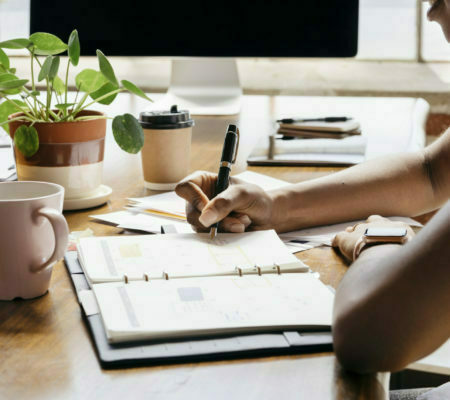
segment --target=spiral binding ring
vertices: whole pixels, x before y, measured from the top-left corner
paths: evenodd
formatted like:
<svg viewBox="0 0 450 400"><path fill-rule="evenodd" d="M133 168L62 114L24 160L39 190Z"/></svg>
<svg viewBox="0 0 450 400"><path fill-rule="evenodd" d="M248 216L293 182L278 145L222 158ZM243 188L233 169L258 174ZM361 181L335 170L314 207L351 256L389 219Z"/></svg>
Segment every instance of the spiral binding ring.
<svg viewBox="0 0 450 400"><path fill-rule="evenodd" d="M277 271L278 275L281 275L281 269L279 265L275 263L274 265Z"/></svg>
<svg viewBox="0 0 450 400"><path fill-rule="evenodd" d="M255 269L256 269L259 276L263 275L262 274L261 267L255 265Z"/></svg>
<svg viewBox="0 0 450 400"><path fill-rule="evenodd" d="M243 273L242 268L238 267L235 268L239 276L242 277L243 275Z"/></svg>
<svg viewBox="0 0 450 400"><path fill-rule="evenodd" d="M147 273L144 273L143 276L145 281L148 282L149 281L149 277Z"/></svg>
<svg viewBox="0 0 450 400"><path fill-rule="evenodd" d="M163 275L163 279L168 280L169 280L168 272L167 274L164 270Z"/></svg>
<svg viewBox="0 0 450 400"><path fill-rule="evenodd" d="M125 284L128 284L129 283L129 279L127 275L128 274L125 274L123 275Z"/></svg>

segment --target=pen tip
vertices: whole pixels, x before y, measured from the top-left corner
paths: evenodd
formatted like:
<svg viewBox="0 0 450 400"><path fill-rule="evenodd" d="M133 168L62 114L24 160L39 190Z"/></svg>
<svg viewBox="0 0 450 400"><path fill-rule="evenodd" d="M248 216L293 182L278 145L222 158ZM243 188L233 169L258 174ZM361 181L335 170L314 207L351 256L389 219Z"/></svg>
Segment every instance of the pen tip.
<svg viewBox="0 0 450 400"><path fill-rule="evenodd" d="M210 238L213 239L216 237L217 229L216 227L212 227L210 231Z"/></svg>

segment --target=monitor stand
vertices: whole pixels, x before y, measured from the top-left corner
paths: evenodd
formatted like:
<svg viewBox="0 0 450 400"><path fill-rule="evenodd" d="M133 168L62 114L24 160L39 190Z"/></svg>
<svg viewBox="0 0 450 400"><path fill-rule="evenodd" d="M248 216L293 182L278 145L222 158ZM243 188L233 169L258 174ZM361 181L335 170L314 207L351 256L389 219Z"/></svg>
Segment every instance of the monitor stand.
<svg viewBox="0 0 450 400"><path fill-rule="evenodd" d="M232 115L240 113L242 90L240 85L236 62L234 58L225 59L211 58L194 58L192 59L181 59L172 61L172 69L170 86L167 93L161 101L156 104L160 107L167 108L176 103L179 109L188 109L192 115Z"/></svg>

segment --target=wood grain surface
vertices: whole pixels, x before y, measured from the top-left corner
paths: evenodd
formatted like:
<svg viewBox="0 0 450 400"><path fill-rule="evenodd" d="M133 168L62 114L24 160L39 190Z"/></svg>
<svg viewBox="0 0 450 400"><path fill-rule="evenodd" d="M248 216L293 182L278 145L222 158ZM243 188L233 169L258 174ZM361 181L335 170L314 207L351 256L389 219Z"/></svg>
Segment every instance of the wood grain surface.
<svg viewBox="0 0 450 400"><path fill-rule="evenodd" d="M142 398L163 399L344 399L385 399L386 376L382 374L364 376L343 371L331 353L211 362L117 370L102 370L97 360L94 347L81 316L80 309L65 268L61 262L54 267L49 293L39 298L25 301L0 302L0 399L138 399ZM193 133L191 170L217 171L225 127L231 122L239 123L242 136L237 166L233 173L242 172L246 167L245 161L256 140L273 129L270 110L271 98L264 96L249 96L244 99L243 112L235 118L215 117L197 117ZM125 197L153 194L144 188L139 156L125 154L115 145L109 128L107 136L104 183L114 188L109 203L94 209L65 213L71 231L90 229L97 235L118 235L122 230L89 220L89 215L121 210L126 202ZM347 269L340 257L330 248L322 247L299 253L298 257L319 272L323 282L336 287ZM292 182L315 178L337 170L332 168L268 167L255 167L250 169ZM142 105L123 95L116 107L138 113Z"/></svg>

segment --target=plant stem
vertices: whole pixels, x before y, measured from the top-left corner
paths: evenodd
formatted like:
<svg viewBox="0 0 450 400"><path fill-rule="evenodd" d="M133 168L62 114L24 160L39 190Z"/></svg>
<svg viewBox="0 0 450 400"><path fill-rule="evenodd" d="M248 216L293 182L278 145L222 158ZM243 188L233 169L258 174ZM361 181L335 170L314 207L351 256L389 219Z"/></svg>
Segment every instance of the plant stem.
<svg viewBox="0 0 450 400"><path fill-rule="evenodd" d="M79 106L81 107L76 111L79 112L96 103L114 94L119 93L125 90L126 89L121 88L116 90L115 90L108 93L104 95L99 97L93 101L89 103L83 107Z"/></svg>
<svg viewBox="0 0 450 400"><path fill-rule="evenodd" d="M72 102L76 105L78 97L80 90L78 87L77 90L74 102Z"/></svg>
<svg viewBox="0 0 450 400"><path fill-rule="evenodd" d="M46 78L47 86L47 93L46 110L46 119L49 120L49 112L51 104L51 93L50 82L48 78Z"/></svg>
<svg viewBox="0 0 450 400"><path fill-rule="evenodd" d="M66 73L65 90L65 99L64 103L67 103L68 85L69 65L70 67L70 56L68 59ZM64 109L64 116L68 115L67 114L67 109Z"/></svg>
<svg viewBox="0 0 450 400"><path fill-rule="evenodd" d="M2 96L5 100L14 105L18 110L22 112L28 117L32 119L33 119L33 115L28 113L22 109L22 108L7 97L6 96Z"/></svg>
<svg viewBox="0 0 450 400"><path fill-rule="evenodd" d="M41 106L45 108L46 107L44 103L43 103L39 100L34 97L34 98ZM56 118L56 114L51 110L49 110L50 115L54 118ZM23 86L24 91L29 94L30 92L24 87ZM39 110L38 113L42 114L42 110Z"/></svg>
<svg viewBox="0 0 450 400"><path fill-rule="evenodd" d="M89 95L89 94L90 93L86 92L81 99L79 103L80 104L75 104L75 106L70 115L71 116L75 116L77 114ZM77 94L78 96L78 93Z"/></svg>
<svg viewBox="0 0 450 400"><path fill-rule="evenodd" d="M34 72L34 51L35 50L31 51L31 68L32 86L32 91L35 91L35 87ZM37 106L36 104L36 100L34 97L34 107L36 110Z"/></svg>
<svg viewBox="0 0 450 400"><path fill-rule="evenodd" d="M21 116L22 117L18 117L4 121L0 123L0 126L6 124L10 122L17 121L26 121L33 122L33 119L31 119L27 117Z"/></svg>
<svg viewBox="0 0 450 400"><path fill-rule="evenodd" d="M37 117L37 115L36 110L34 110L32 105L30 101L26 98L24 98L24 100L28 106L34 116Z"/></svg>

